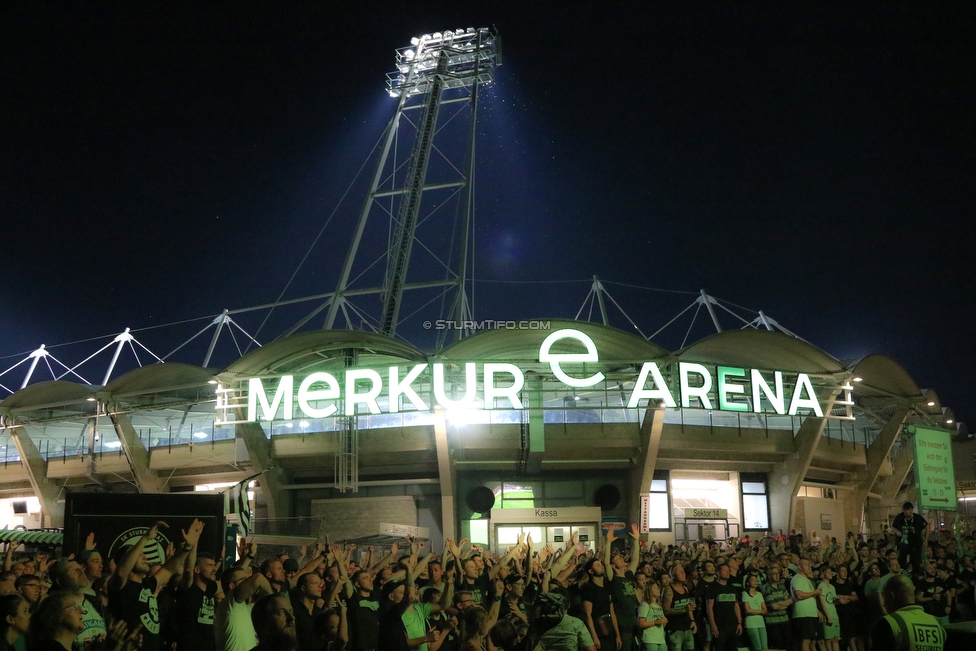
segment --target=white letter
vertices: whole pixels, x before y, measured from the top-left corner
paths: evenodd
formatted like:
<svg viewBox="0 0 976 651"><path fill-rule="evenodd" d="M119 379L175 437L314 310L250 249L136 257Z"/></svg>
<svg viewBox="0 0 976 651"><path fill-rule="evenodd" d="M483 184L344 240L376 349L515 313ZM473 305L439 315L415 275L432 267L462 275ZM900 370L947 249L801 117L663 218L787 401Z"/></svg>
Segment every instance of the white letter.
<svg viewBox="0 0 976 651"><path fill-rule="evenodd" d="M632 409L638 407L639 399L662 400L668 407L675 408L676 403L656 363L652 362L645 362L642 367L631 397L628 403L628 408ZM652 376L656 389L644 389L649 374Z"/></svg>
<svg viewBox="0 0 976 651"><path fill-rule="evenodd" d="M707 368L701 364L679 362L679 371L682 407L686 408L690 407L690 398L695 397L699 398L704 409L713 409L712 405L707 395L711 388L712 384L712 378ZM700 387L691 387L689 381L689 373L696 373L702 376L704 384Z"/></svg>
<svg viewBox="0 0 976 651"><path fill-rule="evenodd" d="M728 378L733 377L746 377L745 368L719 366L717 369L719 410L725 410L742 412L748 410L748 405L742 402L737 402L730 400L729 394L744 394L746 391L744 386L735 384L728 382Z"/></svg>
<svg viewBox="0 0 976 651"><path fill-rule="evenodd" d="M399 367L394 366L389 368L389 413L398 413L399 409L399 396L404 395L414 406L417 410L429 410L429 406L424 403L423 401L410 385L427 367L427 364L420 364L414 366L412 370L405 376L402 382L398 381Z"/></svg>
<svg viewBox="0 0 976 651"><path fill-rule="evenodd" d="M317 372L311 374L301 382L298 393L298 403L303 413L310 418L325 418L334 414L337 410L337 406L333 403L322 409L311 406L311 402L316 402L326 400L338 400L340 396L340 389L337 379L331 374L324 372ZM312 390L311 386L316 383L323 383L327 385L327 389Z"/></svg>
<svg viewBox="0 0 976 651"><path fill-rule="evenodd" d="M444 365L436 362L433 366L433 386L435 401L445 409L459 409L468 407L473 400L476 388L476 368L474 363L466 363L465 368L466 384L464 396L459 400L452 400L447 398L444 385Z"/></svg>
<svg viewBox="0 0 976 651"><path fill-rule="evenodd" d="M763 377L760 371L753 369L751 372L751 378L753 393L753 411L757 413L762 413L761 400L761 393L765 395L767 399L777 414L785 414L785 401L783 385L783 373L777 370L774 374L775 394L770 388L768 384Z"/></svg>
<svg viewBox="0 0 976 651"><path fill-rule="evenodd" d="M810 380L807 374L800 373L797 378L789 408L788 415L796 415L798 407L803 407L813 410L817 417L823 417L823 412L817 399ZM802 398L801 393L805 390L810 397L808 398Z"/></svg>
<svg viewBox="0 0 976 651"><path fill-rule="evenodd" d="M507 397L514 409L523 409L522 404L517 395L524 385L524 376L521 370L514 365L505 363L485 363L483 368L484 382L484 409L494 409L495 398ZM510 373L515 378L511 387L495 387L494 382L494 373Z"/></svg>
<svg viewBox="0 0 976 651"><path fill-rule="evenodd" d="M380 412L376 399L382 391L382 378L376 371L369 369L355 369L346 372L345 407L345 416L356 415L355 406L358 403L366 404L371 414L379 414ZM356 382L361 379L370 381L373 385L365 394L356 394Z"/></svg>
<svg viewBox="0 0 976 651"><path fill-rule="evenodd" d="M280 378L272 403L269 405L261 378L253 378L249 379L248 400L248 421L257 421L257 401L261 403L263 417L259 420L269 421L274 420L280 406L284 405L283 419L289 420L293 418L293 375L287 375Z"/></svg>
<svg viewBox="0 0 976 651"><path fill-rule="evenodd" d="M604 380L605 376L600 371L588 378L578 379L570 377L559 367L559 363L578 362L598 362L598 354L594 343L590 337L583 332L573 329L562 329L552 333L543 341L539 354L539 361L543 363L549 363L552 373L562 382L573 387L587 387L592 386ZM550 349L555 342L565 338L574 339L583 344L586 349L586 353L560 354L550 353Z"/></svg>

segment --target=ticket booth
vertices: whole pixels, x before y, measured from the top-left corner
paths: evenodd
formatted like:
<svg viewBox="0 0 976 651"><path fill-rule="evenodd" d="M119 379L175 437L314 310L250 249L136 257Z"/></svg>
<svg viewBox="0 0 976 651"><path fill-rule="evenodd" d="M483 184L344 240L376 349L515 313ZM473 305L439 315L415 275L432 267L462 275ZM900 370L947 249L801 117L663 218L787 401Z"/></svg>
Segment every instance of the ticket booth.
<svg viewBox="0 0 976 651"><path fill-rule="evenodd" d="M600 545L603 534L601 509L597 507L558 507L554 508L518 508L492 509L489 524L490 547L500 552L517 543L520 533L531 534L533 545L536 550L548 543L557 549L569 541L574 533L579 534L579 545L584 550L594 550Z"/></svg>

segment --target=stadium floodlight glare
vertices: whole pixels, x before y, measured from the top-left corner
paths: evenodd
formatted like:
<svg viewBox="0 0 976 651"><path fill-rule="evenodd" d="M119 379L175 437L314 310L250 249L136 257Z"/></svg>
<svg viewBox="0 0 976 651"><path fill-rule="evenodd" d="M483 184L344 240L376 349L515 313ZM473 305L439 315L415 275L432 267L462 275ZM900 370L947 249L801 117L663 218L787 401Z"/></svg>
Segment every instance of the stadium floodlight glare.
<svg viewBox="0 0 976 651"><path fill-rule="evenodd" d="M397 71L388 74L387 87L391 97L412 96L430 91L436 78L441 89L466 88L475 83L488 83L493 80L495 68L501 64L497 36L488 27L476 29L472 28L433 33L411 38L411 47L398 49L396 53Z"/></svg>

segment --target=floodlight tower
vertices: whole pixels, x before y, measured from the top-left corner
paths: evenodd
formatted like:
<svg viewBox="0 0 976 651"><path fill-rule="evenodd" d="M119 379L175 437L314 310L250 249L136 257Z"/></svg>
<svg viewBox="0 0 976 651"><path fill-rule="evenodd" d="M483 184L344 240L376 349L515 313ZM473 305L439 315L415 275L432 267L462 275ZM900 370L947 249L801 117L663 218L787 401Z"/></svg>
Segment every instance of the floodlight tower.
<svg viewBox="0 0 976 651"><path fill-rule="evenodd" d="M463 321L471 318L466 286L470 279L474 210L475 141L479 85L492 82L495 69L501 62L497 36L488 28L471 28L427 34L411 39L411 46L396 51L396 70L388 75L387 91L398 100L395 113L390 121L369 192L363 206L336 288L329 301L324 328L333 328L340 312L348 326L352 326L351 312L377 332L395 336L406 289L438 290L450 313L439 316ZM438 229L431 242L420 241L420 245L438 264L435 278L428 267L422 271L427 277L407 273L421 224L432 230L446 211L440 210L453 201L456 207L453 226ZM348 301L351 296L379 294L382 304L374 320ZM467 135L467 160L450 161L449 151ZM371 230L364 240L370 218L375 212L383 216L385 228ZM385 254L360 250L385 239ZM467 134L457 135L466 114ZM385 271L380 278L379 259L385 258ZM396 160L400 151L409 152L403 161ZM368 288L371 278L379 287ZM445 238L444 233L453 230L453 237ZM424 203L426 194L436 197Z"/></svg>

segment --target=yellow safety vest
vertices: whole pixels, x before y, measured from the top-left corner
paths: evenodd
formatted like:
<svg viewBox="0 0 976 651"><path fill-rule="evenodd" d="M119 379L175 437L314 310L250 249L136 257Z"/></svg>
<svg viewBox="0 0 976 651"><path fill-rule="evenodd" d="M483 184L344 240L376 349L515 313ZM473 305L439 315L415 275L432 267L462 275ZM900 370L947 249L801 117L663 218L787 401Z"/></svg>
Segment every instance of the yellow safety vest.
<svg viewBox="0 0 976 651"><path fill-rule="evenodd" d="M916 605L910 605L902 608L884 617L894 634L896 645L894 651L943 651L946 636L946 632L934 617L924 612L923 607Z"/></svg>

